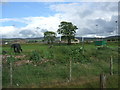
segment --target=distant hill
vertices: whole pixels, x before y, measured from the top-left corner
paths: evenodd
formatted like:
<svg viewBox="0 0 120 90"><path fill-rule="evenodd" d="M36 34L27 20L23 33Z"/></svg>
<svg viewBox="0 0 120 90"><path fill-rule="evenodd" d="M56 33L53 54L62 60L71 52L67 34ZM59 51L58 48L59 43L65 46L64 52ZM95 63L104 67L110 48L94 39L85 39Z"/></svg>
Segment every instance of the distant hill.
<svg viewBox="0 0 120 90"><path fill-rule="evenodd" d="M84 40L89 40L87 41L92 40L100 39L107 40L114 40L112 39L119 40L120 38L120 36L108 36L110 37L101 38L89 37L84 37ZM82 37L76 37L77 39L82 40Z"/></svg>
<svg viewBox="0 0 120 90"><path fill-rule="evenodd" d="M93 40L99 39L108 40L116 39L120 39L120 36L108 36L110 37L101 38L89 37L84 37L84 40L88 41ZM2 38L2 40L41 40L45 38L43 37L38 37L34 38ZM82 37L76 37L77 39L82 40ZM58 40L60 37L57 37Z"/></svg>
<svg viewBox="0 0 120 90"><path fill-rule="evenodd" d="M120 37L120 36L110 36L105 38L109 39L119 39Z"/></svg>

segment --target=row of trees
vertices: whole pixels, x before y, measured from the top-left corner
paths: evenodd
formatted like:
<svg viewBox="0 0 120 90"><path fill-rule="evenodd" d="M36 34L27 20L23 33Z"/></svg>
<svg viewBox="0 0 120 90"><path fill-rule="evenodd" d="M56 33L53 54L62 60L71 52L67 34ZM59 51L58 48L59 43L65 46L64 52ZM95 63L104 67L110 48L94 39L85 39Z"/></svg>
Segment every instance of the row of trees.
<svg viewBox="0 0 120 90"><path fill-rule="evenodd" d="M78 30L77 26L74 25L70 22L62 21L59 26L59 29L57 30L58 34L62 34L62 36L66 37L66 38L68 42L68 44L71 44L71 40L74 39L77 28ZM57 34L54 32L50 31L46 31L45 33L44 31L44 40L47 41L48 44L53 43L53 42L55 39Z"/></svg>

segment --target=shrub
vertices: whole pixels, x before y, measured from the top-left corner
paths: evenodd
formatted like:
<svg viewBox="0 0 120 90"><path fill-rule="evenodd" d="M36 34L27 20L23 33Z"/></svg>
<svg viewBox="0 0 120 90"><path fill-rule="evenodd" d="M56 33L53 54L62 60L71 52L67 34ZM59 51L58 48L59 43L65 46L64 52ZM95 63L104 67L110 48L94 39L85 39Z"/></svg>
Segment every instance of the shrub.
<svg viewBox="0 0 120 90"><path fill-rule="evenodd" d="M12 55L9 57L7 57L7 63L10 64L10 63L15 61L15 57L13 57Z"/></svg>
<svg viewBox="0 0 120 90"><path fill-rule="evenodd" d="M45 53L44 51L44 57L48 59L54 59L54 57L53 50L51 48L49 51L48 49Z"/></svg>
<svg viewBox="0 0 120 90"><path fill-rule="evenodd" d="M69 54L70 56L74 61L75 62L82 62L80 63L88 62L89 58L84 55L83 55L82 51L83 51L82 47L78 47L74 48L71 48L71 50Z"/></svg>
<svg viewBox="0 0 120 90"><path fill-rule="evenodd" d="M30 56L30 60L34 61L36 63L41 60L41 57L38 51L35 50L34 52L33 50Z"/></svg>

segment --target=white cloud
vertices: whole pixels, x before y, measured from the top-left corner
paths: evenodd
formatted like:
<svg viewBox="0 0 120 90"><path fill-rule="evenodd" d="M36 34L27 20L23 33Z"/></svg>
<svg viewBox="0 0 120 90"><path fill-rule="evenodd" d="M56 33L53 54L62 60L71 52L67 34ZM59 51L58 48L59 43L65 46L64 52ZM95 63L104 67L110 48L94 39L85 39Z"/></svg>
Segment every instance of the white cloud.
<svg viewBox="0 0 120 90"><path fill-rule="evenodd" d="M4 18L5 19L0 19L0 22L4 22L11 21L16 21L16 19Z"/></svg>
<svg viewBox="0 0 120 90"><path fill-rule="evenodd" d="M5 34L10 33L16 30L15 29L13 26L7 26L5 27L0 27L0 33Z"/></svg>
<svg viewBox="0 0 120 90"><path fill-rule="evenodd" d="M28 22L23 18L2 18L4 19L0 19L0 23L9 22L11 21L24 23L27 24Z"/></svg>
<svg viewBox="0 0 120 90"><path fill-rule="evenodd" d="M76 25L78 26L77 36L82 36L80 35L84 36L86 35L87 36L94 36L98 33L100 33L96 35L101 35L108 36L111 32L115 32L115 26L116 28L115 21L117 20L118 12L118 3L99 3L93 2L95 3L74 3L64 4L60 4L52 5L51 8L52 9L59 13L61 13L61 16L63 20L71 21L72 22ZM98 32L97 33L96 29L95 25L97 24L99 25ZM112 18L115 17L114 19ZM92 35L89 35L90 34Z"/></svg>
<svg viewBox="0 0 120 90"><path fill-rule="evenodd" d="M79 29L77 31L76 35L79 36L96 36L96 33L99 33L98 36L108 36L112 34L115 35L115 27L116 29L115 21L117 20L118 12L118 8L117 3L92 3L88 2L90 3L74 3L60 4L56 4L50 5L50 7L54 12L55 10L56 14L52 16L48 17L32 17L14 18L6 18L0 19L0 22L6 22L7 24L7 21L14 21L21 22L27 24L25 27L17 28L10 26L0 27L0 29L4 37L38 37L43 36L43 32L47 31L46 30L50 31L54 31L56 32L60 23L60 21L69 21L76 25ZM98 31L96 28L95 24L98 24ZM38 27L40 28L37 28Z"/></svg>
<svg viewBox="0 0 120 90"><path fill-rule="evenodd" d="M0 27L0 32L1 32L3 37L10 37L14 38L19 37L25 38L23 37L40 37L44 35L42 34L46 31L54 31L56 32L58 28L58 26L60 22L59 15L56 14L55 16L45 17L28 17L24 18L26 17L19 19L13 19L15 18L11 19L2 19L0 20L1 22L14 21L14 20L18 22L22 22L28 24L24 27L18 28L11 26L6 26Z"/></svg>
<svg viewBox="0 0 120 90"><path fill-rule="evenodd" d="M6 26L4 27L0 27L0 36L13 38L16 37L18 37L18 33L19 35L18 31L20 30L12 26Z"/></svg>

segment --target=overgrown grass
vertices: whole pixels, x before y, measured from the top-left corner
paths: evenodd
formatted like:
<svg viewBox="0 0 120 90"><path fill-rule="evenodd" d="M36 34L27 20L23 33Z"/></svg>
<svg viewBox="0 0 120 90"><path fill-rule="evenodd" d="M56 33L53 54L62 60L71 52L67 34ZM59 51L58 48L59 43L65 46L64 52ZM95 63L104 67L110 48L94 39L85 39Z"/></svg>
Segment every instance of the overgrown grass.
<svg viewBox="0 0 120 90"><path fill-rule="evenodd" d="M95 77L99 77L100 73L104 72L105 74L109 75L110 68L109 67L110 57L113 56L113 63L114 67L113 70L115 75L113 77L111 76L108 77L107 81L108 81L107 85L108 89L110 87L117 87L117 83L118 83L117 79L118 71L118 47L117 43L108 43L108 47L103 49L97 49L97 48L93 43L89 44L85 44L85 50L83 55L82 51L75 51L82 47L82 45L81 44L73 45L67 46L69 45L52 45L54 46L50 48L49 45L39 44L21 44L23 51L21 54L14 54L11 50L9 45L7 45L3 46L3 50L7 51L7 54L10 55L12 55L11 54L15 56L20 55L26 55L25 59L27 60L31 58L32 61L35 62L35 63L28 64L16 67L15 65L13 68L13 87L41 87L42 83L61 82L68 82L69 78L69 60L72 59L72 80L76 80L83 77L82 81L75 82L74 85L72 82L64 85L53 86L51 84L50 87L70 87L90 88L94 88L99 87L99 80ZM10 83L10 79L9 64L4 64L3 71L3 87L9 87ZM47 60L49 61L42 64L37 64L37 66L35 66L36 62L37 61L41 62L42 58L43 60ZM90 79L95 79L95 81L91 81ZM16 61L22 60L20 59L16 59ZM82 84L80 83L85 82ZM74 53L72 51L73 49Z"/></svg>

